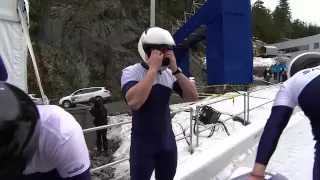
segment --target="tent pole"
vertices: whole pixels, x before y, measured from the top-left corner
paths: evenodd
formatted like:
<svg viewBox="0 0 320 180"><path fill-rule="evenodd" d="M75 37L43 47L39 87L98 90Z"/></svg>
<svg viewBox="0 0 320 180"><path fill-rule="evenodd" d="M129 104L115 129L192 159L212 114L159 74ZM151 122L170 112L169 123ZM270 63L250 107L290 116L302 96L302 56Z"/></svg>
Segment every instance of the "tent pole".
<svg viewBox="0 0 320 180"><path fill-rule="evenodd" d="M27 42L28 47L31 57L32 61L36 76L37 81L40 91L44 104L49 104L48 98L45 96L44 91L42 86L40 77L36 61L35 56L32 45L31 40L29 35L29 31L27 25L25 17L24 18L23 13L21 7L22 6L18 6L18 13L21 21L22 27L24 34L25 37Z"/></svg>
<svg viewBox="0 0 320 180"><path fill-rule="evenodd" d="M155 25L155 0L150 0L150 27L154 27Z"/></svg>

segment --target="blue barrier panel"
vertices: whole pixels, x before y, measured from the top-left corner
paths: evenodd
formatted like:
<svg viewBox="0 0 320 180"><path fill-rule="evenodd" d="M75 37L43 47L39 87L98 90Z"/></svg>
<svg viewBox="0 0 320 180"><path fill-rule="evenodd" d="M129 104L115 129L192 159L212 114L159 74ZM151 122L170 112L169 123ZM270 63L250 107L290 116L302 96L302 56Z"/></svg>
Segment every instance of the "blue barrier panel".
<svg viewBox="0 0 320 180"><path fill-rule="evenodd" d="M177 64L182 70L185 76L189 77L189 49L185 48L183 48L175 47L174 50L175 55L177 59Z"/></svg>
<svg viewBox="0 0 320 180"><path fill-rule="evenodd" d="M252 34L251 13L250 0L219 0L221 3L220 10L221 14L217 15L210 24L207 24L206 35L206 52L208 85L221 84L249 84L253 82L253 57ZM211 8L207 6L203 8Z"/></svg>
<svg viewBox="0 0 320 180"><path fill-rule="evenodd" d="M190 18L173 36L177 44L179 44L193 32L202 25L206 25L206 49L208 85L223 84L248 84L253 82L253 58L252 35L251 12L250 0L209 0L197 11L195 15ZM180 57L180 53L177 53L177 58L184 61L190 58L186 58ZM185 62L180 62L180 64L184 64ZM185 55L182 52L181 55Z"/></svg>

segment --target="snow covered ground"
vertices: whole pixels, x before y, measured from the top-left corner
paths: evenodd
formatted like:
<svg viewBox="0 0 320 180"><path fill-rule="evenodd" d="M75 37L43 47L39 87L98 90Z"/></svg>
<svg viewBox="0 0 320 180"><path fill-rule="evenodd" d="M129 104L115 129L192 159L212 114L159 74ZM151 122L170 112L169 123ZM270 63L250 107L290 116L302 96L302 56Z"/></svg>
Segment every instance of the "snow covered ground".
<svg viewBox="0 0 320 180"><path fill-rule="evenodd" d="M127 124L109 131L108 138L120 138L122 142L120 147L113 156L118 160L129 156L130 138L130 133L131 125ZM221 102L210 105L212 107L223 113L230 114L237 114L243 112L244 99L242 95L231 100ZM206 137L209 133L209 131L203 131L199 140L199 147L196 148L195 154L200 152L222 141L227 135L225 131L224 132L221 127L212 137L208 138ZM275 87L251 93L250 96L250 106L251 108L272 100L275 96L278 89L277 85ZM173 128L177 139L183 136L181 126L185 129L190 126L190 112L181 112L176 114L172 120ZM261 121L265 122L269 115L272 104L271 103L254 110L250 112L250 121ZM179 157L179 165L185 161L191 156L189 152L189 146L184 139L177 142ZM125 179L129 177L129 161L116 165L115 179ZM173 110L177 110L186 107L194 107L204 102L215 102L225 97L211 99L209 98L193 103L186 103L174 105L170 107ZM227 120L226 125L231 135L236 131L244 127L241 123L231 120ZM131 120L131 117L126 115L119 115L117 116L111 117L111 123L127 121ZM223 120L232 117L229 115L222 115L219 120ZM185 132L189 135L189 129ZM195 146L195 135L193 139Z"/></svg>
<svg viewBox="0 0 320 180"><path fill-rule="evenodd" d="M275 60L272 58L268 58L254 57L253 62L253 67L269 67L275 64Z"/></svg>
<svg viewBox="0 0 320 180"><path fill-rule="evenodd" d="M314 153L314 145L313 136L311 132L311 127L308 119L305 117L303 112L297 110L298 112L292 116L287 127L281 137L279 141L278 146L267 167L269 171L275 171L283 175L292 180L312 180L312 173ZM251 155L246 157L242 162L238 164L238 167L246 167L251 170L255 159L256 151L253 151ZM235 176L244 173L244 171L240 172L235 172Z"/></svg>
<svg viewBox="0 0 320 180"><path fill-rule="evenodd" d="M253 62L253 67L269 67L275 64L276 62L275 58L276 59L281 59L281 57L271 58L270 58L254 57ZM202 61L205 66L206 64L206 58L204 57L200 60Z"/></svg>

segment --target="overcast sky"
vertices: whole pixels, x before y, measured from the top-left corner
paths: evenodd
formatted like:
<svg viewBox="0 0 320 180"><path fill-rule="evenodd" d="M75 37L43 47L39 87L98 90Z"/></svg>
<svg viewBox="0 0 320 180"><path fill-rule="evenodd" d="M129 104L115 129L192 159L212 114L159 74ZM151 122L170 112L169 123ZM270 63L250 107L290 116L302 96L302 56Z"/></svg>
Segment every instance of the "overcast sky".
<svg viewBox="0 0 320 180"><path fill-rule="evenodd" d="M291 7L292 17L296 19L298 18L303 21L314 23L320 25L320 0L289 0L290 6ZM264 0L264 5L268 8L273 11L278 3L279 0ZM251 0L252 5L256 0Z"/></svg>

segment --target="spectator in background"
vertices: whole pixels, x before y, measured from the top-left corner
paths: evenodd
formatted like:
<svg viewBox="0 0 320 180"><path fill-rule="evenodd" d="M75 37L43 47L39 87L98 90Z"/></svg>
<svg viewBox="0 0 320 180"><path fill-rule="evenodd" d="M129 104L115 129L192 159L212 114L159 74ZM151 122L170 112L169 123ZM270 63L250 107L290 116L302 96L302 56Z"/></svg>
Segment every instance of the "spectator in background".
<svg viewBox="0 0 320 180"><path fill-rule="evenodd" d="M285 82L287 79L287 71L286 70L282 68L281 79L282 77L281 82Z"/></svg>
<svg viewBox="0 0 320 180"><path fill-rule="evenodd" d="M103 102L103 101L93 97L94 98L89 99L89 105L93 107L90 110L91 115L94 117L94 121L93 122L96 127L106 125L108 124L107 114L107 110L104 105ZM104 152L107 157L108 153L108 148L107 133L107 129L96 130L96 144L98 152L101 153L103 147Z"/></svg>
<svg viewBox="0 0 320 180"><path fill-rule="evenodd" d="M287 67L286 63L282 63L281 66L281 68L286 69Z"/></svg>
<svg viewBox="0 0 320 180"><path fill-rule="evenodd" d="M279 83L282 82L282 75L284 71L283 67L282 69L280 64L280 69L278 76L279 77L278 80Z"/></svg>
<svg viewBox="0 0 320 180"><path fill-rule="evenodd" d="M276 70L276 80L280 80L280 76L281 66L280 64L276 64L275 68Z"/></svg>
<svg viewBox="0 0 320 180"><path fill-rule="evenodd" d="M264 70L263 75L264 79L269 82L270 78L272 77L272 73L269 67L268 67Z"/></svg>
<svg viewBox="0 0 320 180"><path fill-rule="evenodd" d="M276 64L272 67L272 71L274 76L274 80L278 80L279 77L280 67L278 64Z"/></svg>
<svg viewBox="0 0 320 180"><path fill-rule="evenodd" d="M273 74L273 78L275 81L276 75L275 76L276 68L275 66L277 65L273 65L271 68Z"/></svg>

